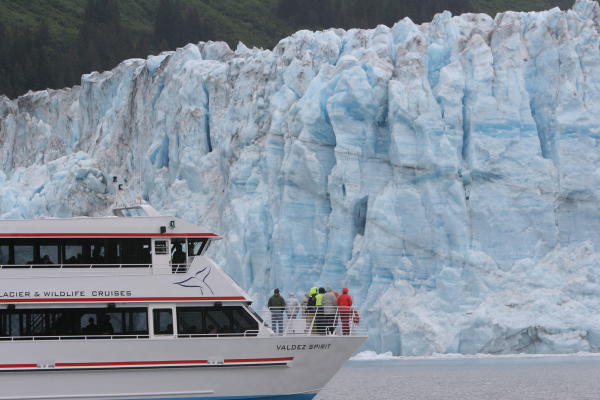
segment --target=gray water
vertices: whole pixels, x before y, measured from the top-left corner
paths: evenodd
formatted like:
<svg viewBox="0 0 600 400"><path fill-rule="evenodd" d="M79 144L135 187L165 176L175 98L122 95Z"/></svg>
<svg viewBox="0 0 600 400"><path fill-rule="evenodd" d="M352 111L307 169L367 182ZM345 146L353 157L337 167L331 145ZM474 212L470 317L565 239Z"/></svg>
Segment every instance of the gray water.
<svg viewBox="0 0 600 400"><path fill-rule="evenodd" d="M585 399L600 400L600 357L584 356L554 357L553 356L530 358L436 359L399 360L389 361L352 361L347 363L314 400L369 400L452 399L471 400L494 399L509 400L516 399L523 400L542 399L546 400Z"/></svg>

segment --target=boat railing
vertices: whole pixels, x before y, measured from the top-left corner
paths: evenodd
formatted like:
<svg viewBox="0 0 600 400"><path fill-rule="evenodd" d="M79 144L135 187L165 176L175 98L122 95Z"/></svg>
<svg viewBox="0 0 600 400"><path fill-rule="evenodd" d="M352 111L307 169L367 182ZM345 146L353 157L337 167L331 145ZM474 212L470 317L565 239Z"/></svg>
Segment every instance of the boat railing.
<svg viewBox="0 0 600 400"><path fill-rule="evenodd" d="M60 340L86 340L109 339L147 339L150 337L148 334L130 335L112 335L108 334L102 335L50 335L28 336L8 336L0 337L0 341L37 341Z"/></svg>
<svg viewBox="0 0 600 400"><path fill-rule="evenodd" d="M66 264L31 264L0 264L0 270L26 271L53 270L63 271L80 270L101 270L120 271L120 273L150 274L155 273L152 268L157 268L164 271L163 274L185 274L189 269L189 264L176 263L162 264L124 263L88 263L74 264L70 263Z"/></svg>
<svg viewBox="0 0 600 400"><path fill-rule="evenodd" d="M132 264L124 264L112 263L100 264L96 263L76 264L72 264L6 264L4 265L0 264L0 269L98 269L102 268L121 269L128 268L151 269L153 264L142 264L138 263Z"/></svg>
<svg viewBox="0 0 600 400"><path fill-rule="evenodd" d="M180 333L176 336L179 338L192 338L215 337L249 337L258 336L260 330L248 330L244 332L230 333L213 333L191 334L184 334Z"/></svg>
<svg viewBox="0 0 600 400"><path fill-rule="evenodd" d="M338 336L350 336L365 335L367 332L367 328L360 324L360 314L357 308L353 307L321 306L309 306L301 307L273 307L257 311L263 320L264 325L270 329L274 335L289 336L337 335Z"/></svg>
<svg viewBox="0 0 600 400"><path fill-rule="evenodd" d="M84 334L64 335L47 335L25 336L0 336L0 341L37 341L60 340L92 340L103 339L107 340L120 339L149 339L151 335L147 334L128 335L124 334L106 334L88 335ZM176 334L176 337L181 339L202 338L212 338L216 337L220 338L227 337L254 337L259 335L260 330L247 330L243 332L231 333L215 333L193 334L186 334L180 333Z"/></svg>

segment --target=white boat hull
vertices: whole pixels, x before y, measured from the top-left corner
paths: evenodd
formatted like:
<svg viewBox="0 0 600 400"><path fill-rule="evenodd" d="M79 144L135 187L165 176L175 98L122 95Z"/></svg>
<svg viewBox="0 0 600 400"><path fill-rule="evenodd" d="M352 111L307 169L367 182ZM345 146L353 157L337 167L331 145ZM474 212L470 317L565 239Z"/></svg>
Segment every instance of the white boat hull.
<svg viewBox="0 0 600 400"><path fill-rule="evenodd" d="M314 397L366 338L357 336L278 336L272 337L216 337L166 339L162 340L153 339L34 340L0 342L2 361L0 368L0 400L42 400L173 399L288 399L307 400Z"/></svg>

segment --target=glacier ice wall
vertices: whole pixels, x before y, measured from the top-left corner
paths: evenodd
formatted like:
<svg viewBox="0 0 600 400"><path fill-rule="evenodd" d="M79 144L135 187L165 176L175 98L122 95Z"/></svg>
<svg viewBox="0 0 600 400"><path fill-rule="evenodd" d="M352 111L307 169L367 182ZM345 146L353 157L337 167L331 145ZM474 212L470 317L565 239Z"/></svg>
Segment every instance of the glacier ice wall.
<svg viewBox="0 0 600 400"><path fill-rule="evenodd" d="M226 236L211 254L261 303L273 287L300 294L312 285L349 286L371 335L366 347L398 354L598 351L600 345L600 222L600 8L596 2L579 0L571 10L525 13L436 15L431 23L417 25L405 18L390 28L302 31L282 40L272 51L239 47L234 51L220 42L198 43L156 56L125 61L111 71L83 75L80 88L30 93L13 101L0 96L0 217L7 218L104 214L112 201L109 177L116 174L128 180L130 189L158 208L210 228Z"/></svg>

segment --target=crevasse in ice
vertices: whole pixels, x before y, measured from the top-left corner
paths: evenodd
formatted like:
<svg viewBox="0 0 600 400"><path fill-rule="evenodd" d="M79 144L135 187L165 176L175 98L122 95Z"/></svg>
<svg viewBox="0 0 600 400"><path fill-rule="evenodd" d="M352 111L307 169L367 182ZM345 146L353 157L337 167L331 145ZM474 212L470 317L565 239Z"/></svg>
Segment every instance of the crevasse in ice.
<svg viewBox="0 0 600 400"><path fill-rule="evenodd" d="M370 333L366 348L398 354L548 352L594 351L600 349L600 178L600 8L595 1L579 0L572 9L527 13L437 15L431 23L416 25L405 18L390 28L302 31L282 40L272 51L238 46L235 51L219 41L195 44L156 56L124 61L112 71L83 75L80 87L30 93L13 101L0 97L0 217L7 218L104 214L112 203L111 175L127 179L131 196L140 195L165 214L171 212L226 236L211 253L261 304L273 287L300 294L314 285L349 286Z"/></svg>

